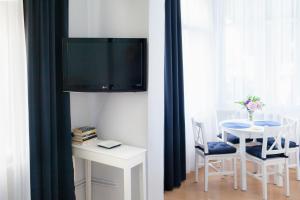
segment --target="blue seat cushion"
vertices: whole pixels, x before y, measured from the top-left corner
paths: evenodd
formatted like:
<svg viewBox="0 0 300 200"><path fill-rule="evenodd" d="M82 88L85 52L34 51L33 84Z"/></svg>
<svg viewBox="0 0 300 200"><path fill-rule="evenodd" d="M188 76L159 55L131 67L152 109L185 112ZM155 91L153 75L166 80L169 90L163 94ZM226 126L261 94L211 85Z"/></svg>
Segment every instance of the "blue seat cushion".
<svg viewBox="0 0 300 200"><path fill-rule="evenodd" d="M295 148L300 146L296 144L297 143L293 141L289 141L289 148ZM270 146L274 143L275 139L273 138L268 138L268 145ZM281 144L283 148L285 144L285 139L283 138L282 137ZM263 143L263 138L258 138L257 141L261 143Z"/></svg>
<svg viewBox="0 0 300 200"><path fill-rule="evenodd" d="M229 133L227 135L227 141L233 144L239 144L240 143L239 138ZM248 143L253 141L254 140L249 138L245 140L247 141L246 142ZM222 140L222 134L220 133L217 137L221 138Z"/></svg>
<svg viewBox="0 0 300 200"><path fill-rule="evenodd" d="M208 155L212 155L223 154L227 154L236 153L236 148L233 147L224 142L210 142L206 143L208 144L208 153L205 154ZM203 147L199 146L197 146L195 147L201 150L204 151Z"/></svg>
<svg viewBox="0 0 300 200"><path fill-rule="evenodd" d="M254 146L247 146L246 148L246 152L251 155L261 159L264 160L271 158L275 158L286 157L283 153L279 154L267 155L267 158L262 158L262 145L258 145Z"/></svg>

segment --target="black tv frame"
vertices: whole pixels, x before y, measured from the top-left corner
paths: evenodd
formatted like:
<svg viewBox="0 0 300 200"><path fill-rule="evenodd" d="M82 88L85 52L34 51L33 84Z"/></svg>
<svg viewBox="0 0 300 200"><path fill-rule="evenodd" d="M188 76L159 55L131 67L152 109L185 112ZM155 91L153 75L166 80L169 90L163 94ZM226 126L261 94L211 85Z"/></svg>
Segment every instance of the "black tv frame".
<svg viewBox="0 0 300 200"><path fill-rule="evenodd" d="M148 55L147 38L63 38L62 43L62 51L63 65L64 66L68 65L67 61L68 61L67 57L68 57L66 48L69 41L85 41L89 42L92 41L99 42L103 42L124 41L124 42L134 40L140 40L140 41L144 48L143 49L143 59L144 57L143 64L141 70L141 87L134 88L130 89L114 89L112 84L104 85L103 86L105 87L100 87L98 86L94 88L77 85L78 86L70 85L65 85L65 76L63 75L63 91L66 92L142 92L147 91L148 68ZM65 70L63 66L63 72L64 74L64 69Z"/></svg>

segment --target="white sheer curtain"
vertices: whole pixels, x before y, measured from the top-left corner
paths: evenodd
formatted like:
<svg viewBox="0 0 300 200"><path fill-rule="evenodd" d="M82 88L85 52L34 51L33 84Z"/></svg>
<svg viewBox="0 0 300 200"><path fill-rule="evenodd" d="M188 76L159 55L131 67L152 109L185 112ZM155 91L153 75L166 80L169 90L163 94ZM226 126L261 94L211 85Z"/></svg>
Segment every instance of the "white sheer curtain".
<svg viewBox="0 0 300 200"><path fill-rule="evenodd" d="M27 73L25 49L25 41L23 11L22 0L0 0L0 82L0 90L1 94L0 103L0 128L0 136L1 140L0 151L0 200L30 200L30 181L29 158L29 144L28 121L27 85Z"/></svg>
<svg viewBox="0 0 300 200"><path fill-rule="evenodd" d="M219 36L221 37L218 48L223 50L216 55L223 60L219 66L222 80L219 81L219 95L222 100L217 103L221 106L229 106L235 99L241 99L249 94L257 95L262 97L268 107L286 108L300 105L300 95L299 91L300 79L300 68L299 64L300 42L299 22L300 9L298 0L242 0L238 1L232 0L225 0L219 9L221 11L219 23L215 25L220 27Z"/></svg>
<svg viewBox="0 0 300 200"><path fill-rule="evenodd" d="M240 109L233 102L244 99L247 95L255 95L260 96L266 105L264 111L289 114L300 115L300 94L299 90L300 78L300 0L183 0L182 5L183 53L184 57L185 89L187 128L187 170L193 166L193 152L192 137L190 117L197 116L207 124L207 128L212 139L216 135L215 120L216 109Z"/></svg>
<svg viewBox="0 0 300 200"><path fill-rule="evenodd" d="M186 124L186 150L187 168L188 172L193 166L194 156L194 141L191 124L191 117L196 117L205 122L206 128L212 132L216 133L214 120L216 100L216 87L217 87L215 78L216 72L214 57L214 37L212 7L210 0L186 0L181 1L182 15L182 30L184 73L185 100Z"/></svg>

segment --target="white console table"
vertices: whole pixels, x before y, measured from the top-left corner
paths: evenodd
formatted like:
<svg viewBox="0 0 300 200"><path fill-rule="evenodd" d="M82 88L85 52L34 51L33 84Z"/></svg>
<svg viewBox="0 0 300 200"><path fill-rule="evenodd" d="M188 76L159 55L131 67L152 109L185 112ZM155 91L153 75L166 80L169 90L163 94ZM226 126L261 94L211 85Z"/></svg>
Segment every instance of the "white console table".
<svg viewBox="0 0 300 200"><path fill-rule="evenodd" d="M146 150L144 149L126 145L122 145L118 147L111 149L107 149L96 146L99 140L93 139L81 144L72 144L73 150L73 156L76 158L80 158L85 160L85 164L86 188L86 200L91 200L91 162L95 162L123 169L124 175L124 200L131 200L131 172L132 168L138 165L140 166L140 182L142 191L140 191L141 196L140 199L142 200L146 200L146 179L145 164Z"/></svg>

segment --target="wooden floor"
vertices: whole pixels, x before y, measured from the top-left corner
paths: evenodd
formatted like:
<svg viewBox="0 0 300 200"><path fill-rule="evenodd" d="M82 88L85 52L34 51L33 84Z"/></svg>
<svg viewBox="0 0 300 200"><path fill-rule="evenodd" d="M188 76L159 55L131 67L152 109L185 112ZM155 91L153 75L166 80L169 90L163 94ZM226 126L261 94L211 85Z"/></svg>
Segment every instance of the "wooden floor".
<svg viewBox="0 0 300 200"><path fill-rule="evenodd" d="M247 176L248 190L245 192L241 191L239 186L238 190L233 189L233 176L209 176L209 187L208 192L204 192L204 170L202 167L199 171L199 183L194 183L194 172L187 175L187 180L183 182L181 187L169 192L165 192L165 200L258 200L262 199L262 189L261 182L251 177ZM293 168L290 171L291 196L289 198L285 197L284 192L284 188L276 186L271 183L268 184L268 194L269 200L300 200L300 181L296 181L296 172ZM239 175L238 180L240 181Z"/></svg>

